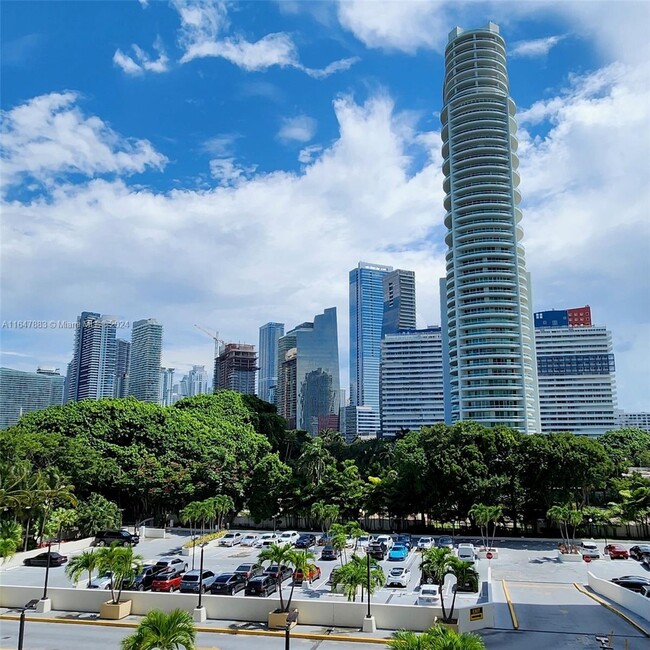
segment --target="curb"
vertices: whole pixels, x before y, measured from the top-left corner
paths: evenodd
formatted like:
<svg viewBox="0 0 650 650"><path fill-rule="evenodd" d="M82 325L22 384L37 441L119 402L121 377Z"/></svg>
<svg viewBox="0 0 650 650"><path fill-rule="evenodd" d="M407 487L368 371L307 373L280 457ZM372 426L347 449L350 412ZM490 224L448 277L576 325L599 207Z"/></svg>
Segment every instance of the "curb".
<svg viewBox="0 0 650 650"><path fill-rule="evenodd" d="M502 586L506 600L507 605L510 613L514 630L519 630L519 624L514 608L505 580L502 580Z"/></svg>
<svg viewBox="0 0 650 650"><path fill-rule="evenodd" d="M588 596L603 606L610 611L614 613L631 625L640 632L647 637L650 638L650 631L647 630L627 615L621 611L599 596L585 589L584 586L578 583L574 583L575 588L582 593Z"/></svg>
<svg viewBox="0 0 650 650"><path fill-rule="evenodd" d="M337 634L323 634L293 631L290 637L309 640L330 641L341 641L354 643L387 644L389 637L384 638L349 636ZM87 625L133 629L137 628L140 623L130 622L122 622L95 620L71 619L47 617L29 618L29 622ZM194 626L197 632L233 635L286 637L285 631L239 629L201 626ZM20 616L11 614L1 614L0 620L20 621Z"/></svg>

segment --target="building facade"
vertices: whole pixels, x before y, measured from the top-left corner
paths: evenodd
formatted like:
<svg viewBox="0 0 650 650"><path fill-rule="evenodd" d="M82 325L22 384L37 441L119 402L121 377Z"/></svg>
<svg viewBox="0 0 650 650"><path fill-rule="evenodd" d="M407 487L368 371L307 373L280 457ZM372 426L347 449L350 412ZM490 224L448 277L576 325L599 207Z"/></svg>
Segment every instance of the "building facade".
<svg viewBox="0 0 650 650"><path fill-rule="evenodd" d="M125 398L128 394L128 381L130 365L130 352L131 346L130 342L122 339L116 339L116 366L114 388L114 396L117 398Z"/></svg>
<svg viewBox="0 0 650 650"><path fill-rule="evenodd" d="M637 428L645 431L650 432L650 412L625 412L619 409L618 414L618 427L623 428Z"/></svg>
<svg viewBox="0 0 650 650"><path fill-rule="evenodd" d="M317 315L312 322L303 323L285 334L278 342L278 412L289 422L289 427L306 430L315 435L324 428L338 428L340 396L338 342L336 307L325 309L323 314Z"/></svg>
<svg viewBox="0 0 650 650"><path fill-rule="evenodd" d="M39 367L36 373L27 372L5 368L0 368L0 430L16 424L22 415L26 413L36 411L55 405L63 404L65 378L59 374L58 369L44 368Z"/></svg>
<svg viewBox="0 0 650 650"><path fill-rule="evenodd" d="M131 346L131 357L128 387L128 394L142 401L158 403L160 399L160 373L162 353L162 345L163 327L154 319L144 319L133 322Z"/></svg>
<svg viewBox="0 0 650 650"><path fill-rule="evenodd" d="M445 56L442 121L445 224L447 229L446 277L441 287L441 298L447 390L446 421L473 420L487 426L505 425L527 433L539 432L539 409L536 378L530 283L526 271L521 218L515 111L515 105L509 94L505 47L497 25L489 23L485 28L472 30L454 29L450 34Z"/></svg>
<svg viewBox="0 0 650 650"><path fill-rule="evenodd" d="M284 323L269 322L259 328L259 357L258 388L257 395L263 400L276 405L276 391L278 379L278 341L284 334Z"/></svg>
<svg viewBox="0 0 650 650"><path fill-rule="evenodd" d="M163 406L170 406L175 402L174 395L174 378L175 368L170 368L160 367L160 393L158 402Z"/></svg>
<svg viewBox="0 0 650 650"><path fill-rule="evenodd" d="M254 345L234 343L229 343L222 347L215 363L215 371L213 381L214 389L225 389L247 394L255 394L257 363L257 354Z"/></svg>
<svg viewBox="0 0 650 650"><path fill-rule="evenodd" d="M411 271L397 269L386 274L383 278L383 318L382 335L393 334L403 330L412 330L416 328L415 273Z"/></svg>
<svg viewBox="0 0 650 650"><path fill-rule="evenodd" d="M426 329L405 331L394 334L387 334L382 341L381 386L381 429L382 437L392 437L402 431L419 429L423 426L429 426L445 421L443 373L442 335L440 327L430 327Z"/></svg>
<svg viewBox="0 0 650 650"><path fill-rule="evenodd" d="M66 401L79 401L83 399L98 399L114 397L114 389L116 369L116 329L117 319L112 316L107 316L92 312L82 312L77 321L72 362L68 366L68 375L66 379Z"/></svg>
<svg viewBox="0 0 650 650"><path fill-rule="evenodd" d="M179 382L177 395L179 399L184 397L188 397L211 392L209 377L204 365L193 365L191 369Z"/></svg>
<svg viewBox="0 0 650 650"><path fill-rule="evenodd" d="M541 431L545 433L567 431L578 434L599 435L619 426L615 378L615 364L611 333L604 327L579 325L575 327L567 325L560 327L538 326L535 331L541 419Z"/></svg>
<svg viewBox="0 0 650 650"><path fill-rule="evenodd" d="M384 287L383 282L386 275L392 271L392 267L359 262L358 267L349 272L349 306L350 384L350 406L366 406L371 408L375 418L369 418L370 426L376 431L379 427L379 386L380 346L382 334L384 307ZM350 435L358 433L349 431Z"/></svg>

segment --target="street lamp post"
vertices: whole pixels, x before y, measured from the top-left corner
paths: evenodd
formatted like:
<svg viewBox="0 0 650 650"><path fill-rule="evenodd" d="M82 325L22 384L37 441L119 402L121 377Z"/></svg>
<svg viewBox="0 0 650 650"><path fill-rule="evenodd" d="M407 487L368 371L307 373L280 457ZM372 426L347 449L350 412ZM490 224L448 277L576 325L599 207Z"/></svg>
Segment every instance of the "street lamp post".
<svg viewBox="0 0 650 650"><path fill-rule="evenodd" d="M26 610L30 610L34 609L39 600L33 599L28 602L25 606L20 609L19 631L18 642L18 650L23 650L24 636L25 618L25 614Z"/></svg>
<svg viewBox="0 0 650 650"><path fill-rule="evenodd" d="M593 528L593 519L590 517L588 521L589 521L591 539L594 539Z"/></svg>
<svg viewBox="0 0 650 650"><path fill-rule="evenodd" d="M366 548L367 570L367 582L366 586L367 590L367 614L364 619L362 628L363 632L368 632L372 633L376 631L376 624L374 616L371 615L370 603L371 593L371 568L370 557Z"/></svg>
<svg viewBox="0 0 650 650"><path fill-rule="evenodd" d="M199 537L197 536L199 535L194 535L192 539L193 543L192 548L192 570L196 569L195 568L195 552L196 542Z"/></svg>
<svg viewBox="0 0 650 650"><path fill-rule="evenodd" d="M49 575L49 570L51 559L51 540L48 540L48 547L46 567L43 596L42 596L41 600L47 600L47 591Z"/></svg>
<svg viewBox="0 0 650 650"><path fill-rule="evenodd" d="M202 604L203 586L203 571L204 549L207 543L200 544L200 556L199 595L197 607L194 610L193 620L196 622L205 622L207 617L205 609Z"/></svg>

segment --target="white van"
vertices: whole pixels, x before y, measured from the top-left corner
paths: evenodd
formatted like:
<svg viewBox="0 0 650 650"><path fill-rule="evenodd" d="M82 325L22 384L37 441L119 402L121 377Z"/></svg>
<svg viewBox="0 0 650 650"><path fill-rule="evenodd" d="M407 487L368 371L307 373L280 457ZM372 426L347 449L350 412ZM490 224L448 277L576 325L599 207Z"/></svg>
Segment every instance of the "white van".
<svg viewBox="0 0 650 650"><path fill-rule="evenodd" d="M458 544L457 551L457 555L459 559L469 562L473 563L479 557L473 544L469 543Z"/></svg>

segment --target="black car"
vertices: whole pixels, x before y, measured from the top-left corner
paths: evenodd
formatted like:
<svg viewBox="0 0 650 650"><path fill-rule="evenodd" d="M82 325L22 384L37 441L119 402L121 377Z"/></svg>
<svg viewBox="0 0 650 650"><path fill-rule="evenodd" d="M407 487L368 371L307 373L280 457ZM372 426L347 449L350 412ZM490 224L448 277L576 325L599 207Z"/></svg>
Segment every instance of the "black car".
<svg viewBox="0 0 650 650"><path fill-rule="evenodd" d="M373 542L368 545L367 550L367 554L374 559L383 560L385 559L388 552L387 546L382 542Z"/></svg>
<svg viewBox="0 0 650 650"><path fill-rule="evenodd" d="M46 552L30 558L26 558L22 563L26 566L48 567L48 553ZM68 560L67 556L64 556L57 552L49 552L49 567L55 567L60 566L66 563Z"/></svg>
<svg viewBox="0 0 650 650"><path fill-rule="evenodd" d="M234 573L225 573L218 576L212 584L210 590L212 594L235 595L236 593L245 589L248 580L240 574Z"/></svg>
<svg viewBox="0 0 650 650"><path fill-rule="evenodd" d="M293 574L293 570L289 567L285 565L271 565L264 571L264 575L269 576L273 579L282 582L287 579L292 578Z"/></svg>
<svg viewBox="0 0 650 650"><path fill-rule="evenodd" d="M316 536L312 534L301 534L297 541L296 540L295 548L302 549L307 549L312 547L316 545L317 541Z"/></svg>
<svg viewBox="0 0 650 650"><path fill-rule="evenodd" d="M637 545L633 546L629 549L629 553L630 557L638 561L642 560L644 554L650 554L650 545L646 544Z"/></svg>
<svg viewBox="0 0 650 650"><path fill-rule="evenodd" d="M246 586L245 591L245 596L258 596L267 597L268 595L277 591L277 584L274 578L268 575L263 575L251 579Z"/></svg>
<svg viewBox="0 0 650 650"><path fill-rule="evenodd" d="M123 530L119 530L117 531L101 531L96 534L93 544L95 546L110 546L114 544L121 546L136 546L139 542L139 535L135 535Z"/></svg>
<svg viewBox="0 0 650 650"><path fill-rule="evenodd" d="M640 594L645 586L650 586L650 578L639 576L621 576L623 577L611 579L611 582L618 585L626 588Z"/></svg>
<svg viewBox="0 0 650 650"><path fill-rule="evenodd" d="M328 544L322 550L320 558L322 560L336 560L339 556L338 552L333 546Z"/></svg>
<svg viewBox="0 0 650 650"><path fill-rule="evenodd" d="M123 588L126 590L134 590L141 591L150 590L153 582L160 573L166 569L166 567L162 567L155 565L144 565L141 571L131 583L125 583Z"/></svg>
<svg viewBox="0 0 650 650"><path fill-rule="evenodd" d="M247 581L264 573L264 569L261 565L253 563L243 563L238 566L233 573L243 576Z"/></svg>

